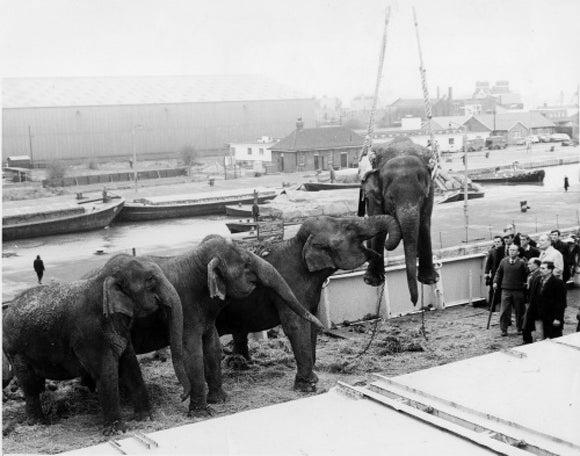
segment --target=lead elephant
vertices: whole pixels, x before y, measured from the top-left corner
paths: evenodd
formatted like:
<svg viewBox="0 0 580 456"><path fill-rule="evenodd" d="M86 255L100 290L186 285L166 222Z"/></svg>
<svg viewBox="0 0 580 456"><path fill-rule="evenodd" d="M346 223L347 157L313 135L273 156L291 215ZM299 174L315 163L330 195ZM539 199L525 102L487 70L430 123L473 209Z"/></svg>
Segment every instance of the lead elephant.
<svg viewBox="0 0 580 456"><path fill-rule="evenodd" d="M119 379L127 386L133 397L136 419L142 419L151 415L151 408L139 365L130 338L130 329L133 322L163 307L169 312L172 357L176 374L184 387L185 393L189 393L189 384L183 365L182 339L183 331L183 318L180 298L157 264L125 255L119 255L111 260L90 279L67 283L55 283L30 289L17 296L3 314L3 349L11 363L25 398L27 415L30 423L46 422L38 395L45 389L45 379L63 380L77 377L90 378L96 383L105 420L105 435L126 429L121 417L119 398Z"/></svg>
<svg viewBox="0 0 580 456"><path fill-rule="evenodd" d="M200 411L204 413L208 411L207 403L215 403L227 399L222 387L221 360L221 346L215 323L217 316L230 299L248 297L257 286L262 287L277 297L281 306L289 312L293 312L323 330L321 322L303 307L281 275L268 262L236 245L221 236L210 235L195 248L176 257L144 257L157 263L178 292L183 305L184 321L184 361L191 387L190 413ZM137 319L132 329L132 340L137 353L145 353L159 349L167 345L168 341L164 316L158 312L145 318ZM206 382L208 390L206 395Z"/></svg>
<svg viewBox="0 0 580 456"><path fill-rule="evenodd" d="M401 235L397 222L390 216L374 216L363 219L355 217L339 218L323 216L306 219L295 237L271 246L260 255L273 265L290 286L298 299L312 314L317 312L323 285L327 278L339 269L348 270L358 267L366 261L379 257L377 253L367 248L363 242L381 233L389 235L385 247L391 251L399 244ZM229 299L230 303L219 315L216 323L219 334L233 334L235 352L249 360L247 333L269 329L280 324L291 343L297 366L294 388L300 391L309 392L315 390L318 379L313 370L316 354L317 331L312 325L298 318L290 312L271 291L263 287L259 287L245 299Z"/></svg>
<svg viewBox="0 0 580 456"><path fill-rule="evenodd" d="M374 148L375 162L372 170L367 172L363 179L362 186L366 201L366 210L369 215L388 214L394 216L401 228L404 249L407 279L411 300L414 306L418 301L417 279L423 284L433 284L439 279L433 264L431 237L431 219L434 201L434 186L431 178L429 164L430 152L425 148L414 143L408 138L403 137L395 139L385 147L381 146ZM364 281L373 287L384 283L384 235L380 235L371 241L371 248L381 255L369 262ZM417 275L417 255L419 259L419 267Z"/></svg>

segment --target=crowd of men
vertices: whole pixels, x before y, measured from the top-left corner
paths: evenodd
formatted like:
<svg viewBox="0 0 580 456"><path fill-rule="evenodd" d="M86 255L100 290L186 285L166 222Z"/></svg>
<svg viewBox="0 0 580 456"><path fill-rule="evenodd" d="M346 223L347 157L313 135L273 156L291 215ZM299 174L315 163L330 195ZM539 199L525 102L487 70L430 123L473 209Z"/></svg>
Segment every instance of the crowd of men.
<svg viewBox="0 0 580 456"><path fill-rule="evenodd" d="M508 336L508 327L512 325L512 310L515 314L515 325L518 335L522 335L524 344L533 342L534 338L532 334L536 330L536 340L561 336L564 322L564 312L567 305L566 298L566 283L570 277L570 267L567 263L567 246L560 238L561 234L557 229L551 231L550 235L544 234L539 236L537 243L527 234L517 233L513 225L508 225L504 230L503 236L494 236L493 246L488 252L485 269L486 283L489 287L488 303L491 311L495 311L499 303L500 330L502 336ZM580 313L577 331L580 331Z"/></svg>

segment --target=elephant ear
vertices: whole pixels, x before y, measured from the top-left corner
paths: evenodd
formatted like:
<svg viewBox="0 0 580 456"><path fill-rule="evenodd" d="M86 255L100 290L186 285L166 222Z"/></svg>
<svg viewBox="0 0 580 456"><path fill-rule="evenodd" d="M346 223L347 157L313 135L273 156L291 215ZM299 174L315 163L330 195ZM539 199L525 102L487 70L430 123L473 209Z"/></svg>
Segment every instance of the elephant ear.
<svg viewBox="0 0 580 456"><path fill-rule="evenodd" d="M382 195L381 188L379 180L379 169L374 169L367 172L364 177L362 181L362 188L366 199L373 202L375 207L382 207Z"/></svg>
<svg viewBox="0 0 580 456"><path fill-rule="evenodd" d="M320 245L315 245L314 236L310 235L305 243L303 250L303 256L309 271L312 272L328 268L336 268L333 260L327 250L323 249Z"/></svg>
<svg viewBox="0 0 580 456"><path fill-rule="evenodd" d="M222 277L218 274L219 268L219 258L213 257L210 261L207 266L207 276L210 298L216 297L224 301L226 294L226 285Z"/></svg>
<svg viewBox="0 0 580 456"><path fill-rule="evenodd" d="M103 283L103 316L108 317L115 313L120 313L128 316L132 318L134 311L134 301L122 291L117 277L107 277Z"/></svg>

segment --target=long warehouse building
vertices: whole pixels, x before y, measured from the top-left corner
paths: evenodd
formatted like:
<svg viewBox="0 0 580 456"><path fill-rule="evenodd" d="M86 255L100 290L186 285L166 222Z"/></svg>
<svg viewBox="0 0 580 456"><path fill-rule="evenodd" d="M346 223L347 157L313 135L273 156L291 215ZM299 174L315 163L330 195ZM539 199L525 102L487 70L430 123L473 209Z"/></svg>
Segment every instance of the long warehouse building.
<svg viewBox="0 0 580 456"><path fill-rule="evenodd" d="M12 156L29 155L34 164L56 160L115 157L130 157L135 146L138 156L152 156L177 155L184 147L193 147L202 153L221 151L225 144L237 141L253 141L261 136L283 137L295 128L296 119L300 116L306 125L315 126L315 99L307 97L266 77L255 75L243 75L231 76L219 75L215 76L184 76L65 78L3 78L2 83L2 159Z"/></svg>

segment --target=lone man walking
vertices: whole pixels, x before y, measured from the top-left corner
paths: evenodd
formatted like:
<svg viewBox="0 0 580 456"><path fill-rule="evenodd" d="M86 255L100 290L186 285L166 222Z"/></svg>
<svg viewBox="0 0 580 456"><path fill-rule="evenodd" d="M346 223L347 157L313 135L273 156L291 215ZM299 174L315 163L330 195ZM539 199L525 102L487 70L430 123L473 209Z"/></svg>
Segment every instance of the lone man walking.
<svg viewBox="0 0 580 456"><path fill-rule="evenodd" d="M567 176L565 176L564 179L564 188L565 192L567 192L570 185L569 184L569 180Z"/></svg>
<svg viewBox="0 0 580 456"><path fill-rule="evenodd" d="M42 285L42 279L45 269L44 264L39 254L37 256L33 263L33 266L38 278L38 283Z"/></svg>

